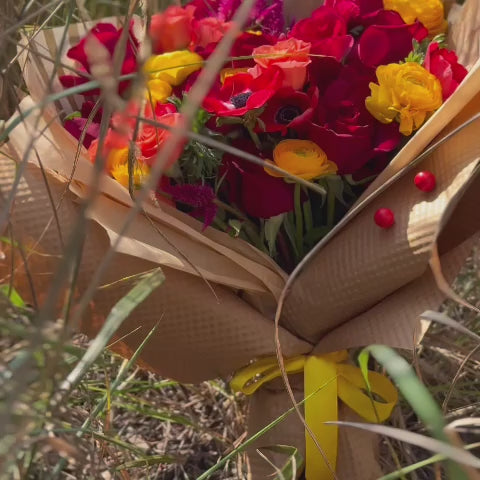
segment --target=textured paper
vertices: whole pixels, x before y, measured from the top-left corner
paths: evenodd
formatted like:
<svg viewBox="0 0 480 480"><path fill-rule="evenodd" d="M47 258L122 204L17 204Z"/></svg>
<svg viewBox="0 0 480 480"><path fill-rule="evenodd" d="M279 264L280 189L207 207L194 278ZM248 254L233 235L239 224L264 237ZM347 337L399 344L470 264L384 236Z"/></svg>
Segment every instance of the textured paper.
<svg viewBox="0 0 480 480"><path fill-rule="evenodd" d="M479 157L478 126L471 126L442 146L418 167L434 171L439 187L428 196L413 187L414 170L400 179L340 231L332 241L314 255L293 284L283 314L280 335L284 355L289 356L313 352L326 352L373 343L381 343L410 349L423 330L417 316L427 309L435 309L443 300L427 267L435 241L439 243L443 270L449 280L453 279L474 242L480 227L477 208L472 216L472 205L478 205L478 180L472 180ZM187 383L230 374L256 358L275 354L273 316L275 301L284 285L286 276L271 260L248 244L210 228L203 232L200 223L168 206L144 206L159 227L187 257L188 261L160 238L139 215L102 281L106 287L98 291L80 329L94 336L113 305L132 285L121 279L161 265L166 275L166 283L134 312L117 335L129 335L114 348L126 356L135 350L153 325L160 321L158 330L141 355L142 366ZM47 109L36 128L33 115L10 136L9 153L20 163L32 137L38 137L12 208L9 234L26 250L31 283L18 252L8 252L0 270L2 282L10 280L11 254L15 253L14 284L24 297L41 304L63 249L61 239L67 240L79 213L78 201L87 194L93 171L82 149L70 190L64 179L71 175L77 143L62 127L56 115L76 107L68 101ZM101 186L106 195L93 207L77 285L77 297L85 290L95 270L120 229L131 201L126 190L106 176ZM460 89L417 134L383 174L384 180L406 165L434 139L479 111L479 74L472 55L472 72ZM350 433L341 439L339 465L340 478L374 478L379 466L364 456L365 462L350 461L348 442L354 438ZM290 407L282 388L272 396L261 390L252 401L250 427L253 432L268 418L267 413ZM31 54L25 61L25 78L35 101L42 100L52 64ZM270 432L269 443L288 443L303 448L303 427L293 415L288 423ZM476 0L465 3L471 18L458 17L461 34L451 30L451 38L479 39L478 20L472 21ZM378 206L389 206L396 214L396 226L388 232L375 227L371 217ZM16 165L3 156L0 162L0 190L4 201L11 187ZM48 56L58 41L58 30L40 32L33 42L37 50ZM61 236L54 221L49 196L37 162L37 153L47 171L48 184L55 204L66 194L58 211ZM219 300L212 294L198 270L212 283ZM72 26L73 43L80 35L79 26ZM259 470L254 470L254 480L263 477ZM26 108L33 103L28 98L21 107ZM468 59L468 51L459 52Z"/></svg>

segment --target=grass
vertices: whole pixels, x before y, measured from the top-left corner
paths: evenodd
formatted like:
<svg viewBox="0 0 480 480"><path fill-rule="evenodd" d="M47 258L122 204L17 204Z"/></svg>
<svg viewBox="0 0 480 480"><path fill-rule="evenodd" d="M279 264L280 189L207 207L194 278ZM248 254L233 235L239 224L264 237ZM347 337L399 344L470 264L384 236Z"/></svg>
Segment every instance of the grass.
<svg viewBox="0 0 480 480"><path fill-rule="evenodd" d="M38 313L24 304L21 296L4 285L0 292L0 478L23 479L185 479L205 478L230 480L246 478L246 466L243 451L246 445L246 401L242 396L233 394L222 379L194 386L186 385L146 372L104 348L116 327L143 298L160 285L149 278L145 284L139 283L141 295L128 306L124 302L117 311L112 331L104 333L97 344L80 335L65 335L66 325L50 316L39 317ZM397 377L389 362L400 362L395 354L370 350L398 383L402 396L390 424L400 432L436 437L440 441L461 445L445 428L446 424L459 419L480 416L480 350L475 340L448 327L434 324L415 355L401 353L414 368L407 380ZM0 32L9 29L13 31L0 55L3 83L0 117L6 119L14 112L22 88L19 67L9 61L15 54L16 35L23 21L39 25L48 17L48 26L63 25L73 3L67 2L50 16L56 2L33 0L20 5L10 0L3 0L0 10ZM384 472L397 472L385 476L384 480L407 478L414 480L473 479L472 472L450 461L445 456L399 439L391 432L384 430L381 460ZM457 278L456 289L469 303L480 304L480 249L477 248ZM82 5L92 18L127 13L127 1L107 2L88 0ZM444 311L474 332L480 332L478 315L448 301L443 307ZM475 453L480 453L478 427L468 425L460 430L460 439ZM295 474L289 466L283 473L287 479ZM72 21L80 20L80 10L74 9Z"/></svg>

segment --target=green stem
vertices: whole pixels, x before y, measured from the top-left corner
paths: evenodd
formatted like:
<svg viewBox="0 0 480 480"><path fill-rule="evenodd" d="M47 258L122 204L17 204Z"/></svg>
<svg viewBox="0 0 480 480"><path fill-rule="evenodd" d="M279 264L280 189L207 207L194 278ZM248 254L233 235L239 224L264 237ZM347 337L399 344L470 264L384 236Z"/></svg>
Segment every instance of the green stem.
<svg viewBox="0 0 480 480"><path fill-rule="evenodd" d="M305 231L308 233L313 227L313 221L311 203L309 196L307 199L303 204L303 212L305 224Z"/></svg>
<svg viewBox="0 0 480 480"><path fill-rule="evenodd" d="M327 183L327 226L330 231L333 227L334 225L335 213L335 193L333 188L331 188Z"/></svg>
<svg viewBox="0 0 480 480"><path fill-rule="evenodd" d="M303 217L301 201L301 185L296 182L294 192L295 217L296 231L296 241L299 258L303 258Z"/></svg>

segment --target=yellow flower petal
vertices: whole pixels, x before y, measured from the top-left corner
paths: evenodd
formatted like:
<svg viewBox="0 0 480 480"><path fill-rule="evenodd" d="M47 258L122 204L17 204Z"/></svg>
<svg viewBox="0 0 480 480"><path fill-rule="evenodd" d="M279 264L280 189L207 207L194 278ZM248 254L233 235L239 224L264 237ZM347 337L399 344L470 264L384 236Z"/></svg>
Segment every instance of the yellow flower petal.
<svg viewBox="0 0 480 480"><path fill-rule="evenodd" d="M117 164L111 171L111 175L121 184L128 189L129 183L129 179L128 164ZM145 165L136 164L134 167L133 178L133 183L136 188L140 188L149 172L149 168Z"/></svg>
<svg viewBox="0 0 480 480"><path fill-rule="evenodd" d="M227 77L233 76L239 73L245 73L250 69L248 68L225 68L220 71L220 78L222 85Z"/></svg>
<svg viewBox="0 0 480 480"><path fill-rule="evenodd" d="M172 86L163 80L159 79L152 79L147 82L147 90L146 94L147 100L152 102L154 107L158 103L165 103L172 93Z"/></svg>
<svg viewBox="0 0 480 480"><path fill-rule="evenodd" d="M194 72L202 68L203 64L203 58L197 54L184 49L180 51L175 51L153 56L148 59L145 65L144 69L151 79L157 79L162 80L173 86L179 86Z"/></svg>
<svg viewBox="0 0 480 480"><path fill-rule="evenodd" d="M376 72L378 84L370 83L371 96L367 97L365 104L367 109L376 119L385 124L390 123L396 118L400 124L400 132L405 135L409 135L423 124L428 117L442 105L442 88L438 79L419 64L414 62L409 62L402 64L391 64L378 67Z"/></svg>
<svg viewBox="0 0 480 480"><path fill-rule="evenodd" d="M123 148L119 149L112 149L109 153L107 158L106 165L107 170L111 173L114 168L118 165L127 164L128 160L128 148Z"/></svg>

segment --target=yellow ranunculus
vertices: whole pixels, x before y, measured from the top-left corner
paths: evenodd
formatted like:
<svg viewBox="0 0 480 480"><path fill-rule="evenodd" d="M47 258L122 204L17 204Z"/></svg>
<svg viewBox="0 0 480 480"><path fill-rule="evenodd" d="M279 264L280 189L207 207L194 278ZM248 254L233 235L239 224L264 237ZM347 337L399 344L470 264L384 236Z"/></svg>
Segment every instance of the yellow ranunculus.
<svg viewBox="0 0 480 480"><path fill-rule="evenodd" d="M172 89L171 85L163 80L159 79L152 79L147 82L147 90L146 94L147 100L152 102L154 107L158 103L165 103L168 98L172 93Z"/></svg>
<svg viewBox="0 0 480 480"><path fill-rule="evenodd" d="M398 120L400 124L400 132L407 136L420 127L430 115L442 105L442 88L438 79L419 64L414 62L409 62L402 64L391 64L377 67L376 73L378 84L370 83L371 95L366 100L366 108L376 119L385 124L390 123L394 120Z"/></svg>
<svg viewBox="0 0 480 480"><path fill-rule="evenodd" d="M128 152L129 150L127 146L126 148L114 148L109 151L106 160L106 169L110 174L114 168L118 165L127 164L128 160Z"/></svg>
<svg viewBox="0 0 480 480"><path fill-rule="evenodd" d="M117 180L121 184L127 188L129 183L128 164L128 160L129 148L114 148L109 151L106 163L106 167L111 176ZM142 184L145 178L149 173L149 169L147 165L139 162L135 162L133 176L135 187L141 187Z"/></svg>
<svg viewBox="0 0 480 480"><path fill-rule="evenodd" d="M111 175L122 185L128 189L129 183L128 163L115 165L111 170ZM145 180L149 173L149 167L143 164L136 163L134 167L133 178L133 183L136 188L140 188Z"/></svg>
<svg viewBox="0 0 480 480"><path fill-rule="evenodd" d="M154 55L147 60L144 69L151 79L157 79L162 80L173 86L179 86L185 81L190 74L202 68L203 64L203 60L201 56L187 50L179 50L158 55Z"/></svg>
<svg viewBox="0 0 480 480"><path fill-rule="evenodd" d="M306 140L283 140L275 148L273 152L274 162L269 162L292 174L307 180L311 180L323 176L336 173L338 169L336 164L328 159L326 154L316 143ZM283 175L265 167L265 171L272 176L279 177Z"/></svg>
<svg viewBox="0 0 480 480"><path fill-rule="evenodd" d="M413 23L418 19L428 30L431 37L446 32L448 24L445 18L444 7L442 0L383 0L385 10L392 10L398 12L407 25Z"/></svg>

